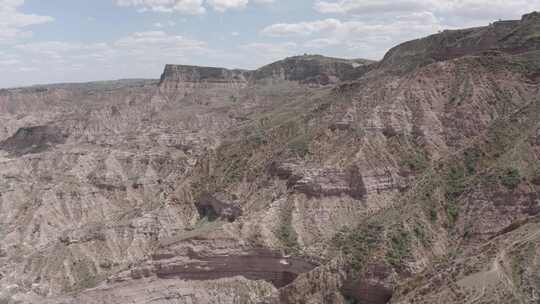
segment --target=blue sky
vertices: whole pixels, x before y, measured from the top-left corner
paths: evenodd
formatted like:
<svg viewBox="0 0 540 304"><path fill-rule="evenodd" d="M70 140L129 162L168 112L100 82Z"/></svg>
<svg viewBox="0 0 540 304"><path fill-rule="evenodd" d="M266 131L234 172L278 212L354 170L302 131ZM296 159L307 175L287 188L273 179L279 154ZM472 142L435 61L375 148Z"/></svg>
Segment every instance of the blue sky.
<svg viewBox="0 0 540 304"><path fill-rule="evenodd" d="M255 68L288 56L306 53L351 58L380 59L389 48L399 43L431 34L443 29L484 25L496 19L515 19L526 13L540 8L540 0L289 0L20 0L0 0L0 88L44 83L71 82L127 78L158 78L165 63L219 66L233 68Z"/></svg>

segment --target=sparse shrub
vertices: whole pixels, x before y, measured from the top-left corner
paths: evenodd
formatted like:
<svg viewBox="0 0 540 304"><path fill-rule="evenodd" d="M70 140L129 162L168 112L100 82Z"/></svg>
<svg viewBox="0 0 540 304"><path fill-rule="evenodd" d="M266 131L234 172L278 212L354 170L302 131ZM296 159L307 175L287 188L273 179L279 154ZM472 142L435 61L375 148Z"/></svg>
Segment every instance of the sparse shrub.
<svg viewBox="0 0 540 304"><path fill-rule="evenodd" d="M354 298L350 296L346 295L342 295L345 301L344 303L347 304L359 304L359 302Z"/></svg>
<svg viewBox="0 0 540 304"><path fill-rule="evenodd" d="M321 113L326 111L331 108L331 103L329 102L325 102L320 104L312 111L315 113Z"/></svg>
<svg viewBox="0 0 540 304"><path fill-rule="evenodd" d="M472 235L473 226L472 223L469 222L464 228L463 238L466 239L470 239Z"/></svg>
<svg viewBox="0 0 540 304"><path fill-rule="evenodd" d="M380 242L381 228L382 227L371 225L370 226L353 229L346 227L342 228L334 237L332 241L335 246L345 255L348 260L353 273L359 273L362 269L364 265L364 261L369 252Z"/></svg>
<svg viewBox="0 0 540 304"><path fill-rule="evenodd" d="M414 230L413 230L416 237L423 245L427 245L428 244L428 240L423 226L421 224L417 223L414 228Z"/></svg>
<svg viewBox="0 0 540 304"><path fill-rule="evenodd" d="M261 145L266 144L268 143L267 138L267 136L264 130L260 129L256 129L256 130L251 138L254 144L257 146Z"/></svg>
<svg viewBox="0 0 540 304"><path fill-rule="evenodd" d="M534 176L531 178L531 182L535 185L540 185L540 172L536 172Z"/></svg>
<svg viewBox="0 0 540 304"><path fill-rule="evenodd" d="M481 185L486 188L491 188L497 185L498 183L498 178L496 175L490 174L485 174L487 175L482 175L480 178Z"/></svg>
<svg viewBox="0 0 540 304"><path fill-rule="evenodd" d="M466 185L465 181L467 177L467 175L464 167L459 164L451 166L446 176L446 198L451 201L455 201L466 189Z"/></svg>
<svg viewBox="0 0 540 304"><path fill-rule="evenodd" d="M428 168L429 165L429 161L427 157L423 153L419 152L415 153L412 153L407 155L402 159L401 164L401 165L406 167L410 170L414 172L421 172Z"/></svg>
<svg viewBox="0 0 540 304"><path fill-rule="evenodd" d="M390 125L388 125L382 130L382 134L386 137L388 138L397 136L398 134L396 130Z"/></svg>
<svg viewBox="0 0 540 304"><path fill-rule="evenodd" d="M292 223L282 223L279 227L277 233L277 235L280 240L283 244L284 246L290 249L297 249L298 247L298 243L297 239L298 237L296 232L293 228L291 224Z"/></svg>
<svg viewBox="0 0 540 304"><path fill-rule="evenodd" d="M356 137L354 138L360 139L364 138L366 136L366 132L365 129L359 126L353 126L351 130L352 134Z"/></svg>
<svg viewBox="0 0 540 304"><path fill-rule="evenodd" d="M224 181L227 183L232 183L238 181L242 178L244 169L243 170L244 165L243 161L237 158L233 159L230 160L229 166L226 170L224 176Z"/></svg>
<svg viewBox="0 0 540 304"><path fill-rule="evenodd" d="M479 160L481 156L481 152L477 149L473 148L471 148L464 151L464 163L467 170L468 174L474 174L476 171L476 167Z"/></svg>
<svg viewBox="0 0 540 304"><path fill-rule="evenodd" d="M446 207L447 215L450 225L454 225L459 215L459 211L458 207L455 202L449 202Z"/></svg>
<svg viewBox="0 0 540 304"><path fill-rule="evenodd" d="M411 134L412 139L414 144L418 146L422 146L424 144L422 144L425 138L425 134L423 130L417 125L415 124L412 129Z"/></svg>
<svg viewBox="0 0 540 304"><path fill-rule="evenodd" d="M502 121L496 121L490 129L488 133L489 141L489 147L492 152L494 156L498 156L504 151L511 145L516 135L516 130L508 122Z"/></svg>
<svg viewBox="0 0 540 304"><path fill-rule="evenodd" d="M403 260L410 255L410 237L408 232L401 229L391 236L390 241L390 246L385 258L388 264L389 264L396 268L400 268L403 264Z"/></svg>
<svg viewBox="0 0 540 304"><path fill-rule="evenodd" d="M511 190L515 189L519 184L521 180L521 176L519 170L513 168L509 168L509 169L504 170L500 177L501 183L507 188Z"/></svg>
<svg viewBox="0 0 540 304"><path fill-rule="evenodd" d="M280 224L276 232L276 235L286 249L291 252L296 252L300 250L300 247L298 243L298 236L292 225L292 208L289 206L281 211L281 215Z"/></svg>
<svg viewBox="0 0 540 304"><path fill-rule="evenodd" d="M288 147L291 152L302 158L304 158L310 153L309 146L309 141L307 137L302 136L298 138L297 138L289 143Z"/></svg>
<svg viewBox="0 0 540 304"><path fill-rule="evenodd" d="M432 223L433 221L433 223L437 221L438 217L437 211L434 209L430 209L430 219Z"/></svg>

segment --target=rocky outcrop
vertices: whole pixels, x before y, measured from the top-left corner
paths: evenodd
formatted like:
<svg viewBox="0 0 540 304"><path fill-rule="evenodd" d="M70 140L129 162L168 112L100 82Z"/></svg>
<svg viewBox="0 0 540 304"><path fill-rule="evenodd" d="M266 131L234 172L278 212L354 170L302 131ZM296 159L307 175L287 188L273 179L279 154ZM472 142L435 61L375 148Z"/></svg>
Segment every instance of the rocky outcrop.
<svg viewBox="0 0 540 304"><path fill-rule="evenodd" d="M161 77L160 84L162 86L169 82L198 83L241 83L246 82L246 76L247 71L239 70L229 70L224 68L178 65L166 65L165 69Z"/></svg>
<svg viewBox="0 0 540 304"><path fill-rule="evenodd" d="M468 55L477 55L489 51L499 51L511 54L523 53L540 49L540 13L534 12L523 16L521 20L497 21L488 26L461 30L446 30L440 33L424 38L404 43L390 50L379 64L380 68L396 71L409 71L414 68L438 61L443 61Z"/></svg>
<svg viewBox="0 0 540 304"><path fill-rule="evenodd" d="M342 288L343 294L350 299L355 299L358 303L375 304L385 304L389 302L393 294L393 287L390 279L391 269L385 265L368 265L362 275L358 278L345 281Z"/></svg>
<svg viewBox="0 0 540 304"><path fill-rule="evenodd" d="M279 294L264 300L256 304L284 304L307 303L343 303L343 298L341 294L340 289L343 285L346 278L346 273L343 268L343 261L337 259L303 274L298 277L295 282L279 290Z"/></svg>
<svg viewBox="0 0 540 304"><path fill-rule="evenodd" d="M368 66L375 62L361 59L350 60L326 57L318 55L306 55L290 57L252 71L240 70L231 70L223 68L176 65L167 65L159 83L163 90L170 90L175 87L200 85L205 84L207 88L219 85L223 86L236 87L246 85L264 84L287 81L308 85L323 86L357 78L367 72Z"/></svg>
<svg viewBox="0 0 540 304"><path fill-rule="evenodd" d="M267 81L293 81L306 84L319 85L323 85L334 84L340 81L351 80L359 77L367 70L366 66L374 62L367 60L349 60L327 57L316 55L306 55L302 56L291 57L260 68L251 73L251 79L256 82Z"/></svg>
<svg viewBox="0 0 540 304"><path fill-rule="evenodd" d="M211 103L233 102L237 99L238 92L247 85L246 75L247 71L237 70L229 70L224 68L178 65L167 65L162 75L159 84L159 92L169 100L173 100L207 105Z"/></svg>
<svg viewBox="0 0 540 304"><path fill-rule="evenodd" d="M216 194L212 195L208 194L204 194L195 204L198 212L201 218L206 218L211 221L219 219L228 221L233 222L243 214L241 208L225 201L223 195Z"/></svg>
<svg viewBox="0 0 540 304"><path fill-rule="evenodd" d="M204 255L193 252L188 256L192 261L179 264L173 262L162 263L154 265L154 272L158 278L167 279L196 280L216 280L222 278L241 276L251 280L263 280L268 282L279 288L283 287L293 282L298 275L312 270L318 265L306 259L295 257L287 257L282 255L278 252L274 252L264 249L255 249L250 251L245 252L240 255L212 256Z"/></svg>
<svg viewBox="0 0 540 304"><path fill-rule="evenodd" d="M270 169L271 173L281 179L287 180L287 186L291 189L304 194L310 197L337 196L344 195L348 195L353 198L359 200L365 199L368 193L362 175L357 167L353 166L347 170L323 169L309 169L290 163L280 163L282 164L273 163Z"/></svg>
<svg viewBox="0 0 540 304"><path fill-rule="evenodd" d="M67 137L59 128L52 126L35 126L33 127L26 127L18 129L16 133L9 138L0 143L0 149L4 150L12 154L21 156L25 154L42 152L55 145L64 143Z"/></svg>
<svg viewBox="0 0 540 304"><path fill-rule="evenodd" d="M18 298L18 303L25 304L41 303L46 304L84 304L123 304L127 303L134 304L168 304L172 303L185 304L199 304L206 303L219 304L242 303L252 303L261 298L267 297L275 293L275 289L271 284L264 281L253 281L240 277L238 277L208 281L163 280L152 278L141 279L112 286L100 286L81 293L46 299L42 299L31 294Z"/></svg>

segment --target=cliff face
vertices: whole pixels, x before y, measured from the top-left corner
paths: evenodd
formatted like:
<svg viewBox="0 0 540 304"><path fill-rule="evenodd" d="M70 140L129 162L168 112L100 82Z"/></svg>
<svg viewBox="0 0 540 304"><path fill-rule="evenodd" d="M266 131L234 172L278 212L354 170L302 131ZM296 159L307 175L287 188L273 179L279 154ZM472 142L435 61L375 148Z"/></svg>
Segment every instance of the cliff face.
<svg viewBox="0 0 540 304"><path fill-rule="evenodd" d="M390 51L381 63L370 64L315 56L292 57L254 71L168 65L160 81L135 81L35 87L0 91L0 302L11 303L331 303L537 303L539 273L540 155L540 50L535 37L540 20L534 12L519 21L499 22L489 27L442 33L405 44Z"/></svg>
<svg viewBox="0 0 540 304"><path fill-rule="evenodd" d="M217 83L240 82L246 82L244 75L247 71L237 70L230 70L222 68L190 66L183 66L167 65L161 78L161 85L168 81L169 82L175 81L182 82L194 82L192 83L200 82Z"/></svg>
<svg viewBox="0 0 540 304"><path fill-rule="evenodd" d="M287 58L252 71L240 70L230 70L222 68L189 66L177 65L167 65L164 72L161 77L160 86L166 89L173 88L181 83L185 85L192 86L195 84L203 84L214 86L242 86L248 83L253 84L269 84L282 82L286 81L310 85L322 86L334 84L340 81L350 80L358 77L365 73L367 66L375 62L360 59L356 60L350 60L326 57L318 55L305 55Z"/></svg>
<svg viewBox="0 0 540 304"><path fill-rule="evenodd" d="M340 81L350 80L358 77L365 72L367 66L374 62L367 60L348 60L326 57L315 55L306 55L304 56L291 57L271 64L252 72L251 75L253 81L294 81L306 84L319 85L323 85L334 84Z"/></svg>
<svg viewBox="0 0 540 304"><path fill-rule="evenodd" d="M404 43L390 50L381 62L381 67L399 71L409 71L413 68L435 62L447 60L469 55L473 55L489 51L500 51L512 54L516 54L538 49L540 45L539 13L535 12L524 16L521 20L499 21L493 23L488 26L461 30L446 30L441 33L424 38Z"/></svg>
<svg viewBox="0 0 540 304"><path fill-rule="evenodd" d="M179 99L183 98L190 99L195 102L208 102L212 95L219 96L227 94L232 90L232 98L237 98L238 90L244 88L247 84L246 76L249 72L238 70L230 70L222 68L175 65L167 65L161 77L159 85L160 89L164 96L170 99Z"/></svg>

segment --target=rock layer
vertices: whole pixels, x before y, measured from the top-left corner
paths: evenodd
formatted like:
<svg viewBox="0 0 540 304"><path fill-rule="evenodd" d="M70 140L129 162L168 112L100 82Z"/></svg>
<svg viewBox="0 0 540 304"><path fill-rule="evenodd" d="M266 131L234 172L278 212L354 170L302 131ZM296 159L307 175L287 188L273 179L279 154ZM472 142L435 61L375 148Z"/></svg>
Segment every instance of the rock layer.
<svg viewBox="0 0 540 304"><path fill-rule="evenodd" d="M540 52L537 40L540 20L535 12L518 21L498 22L488 27L446 32L402 45L390 51L381 63L308 56L289 58L254 71L168 65L161 80L132 80L72 85L54 85L0 91L0 265L0 303L338 303L534 303L538 293L540 152L538 144Z"/></svg>

